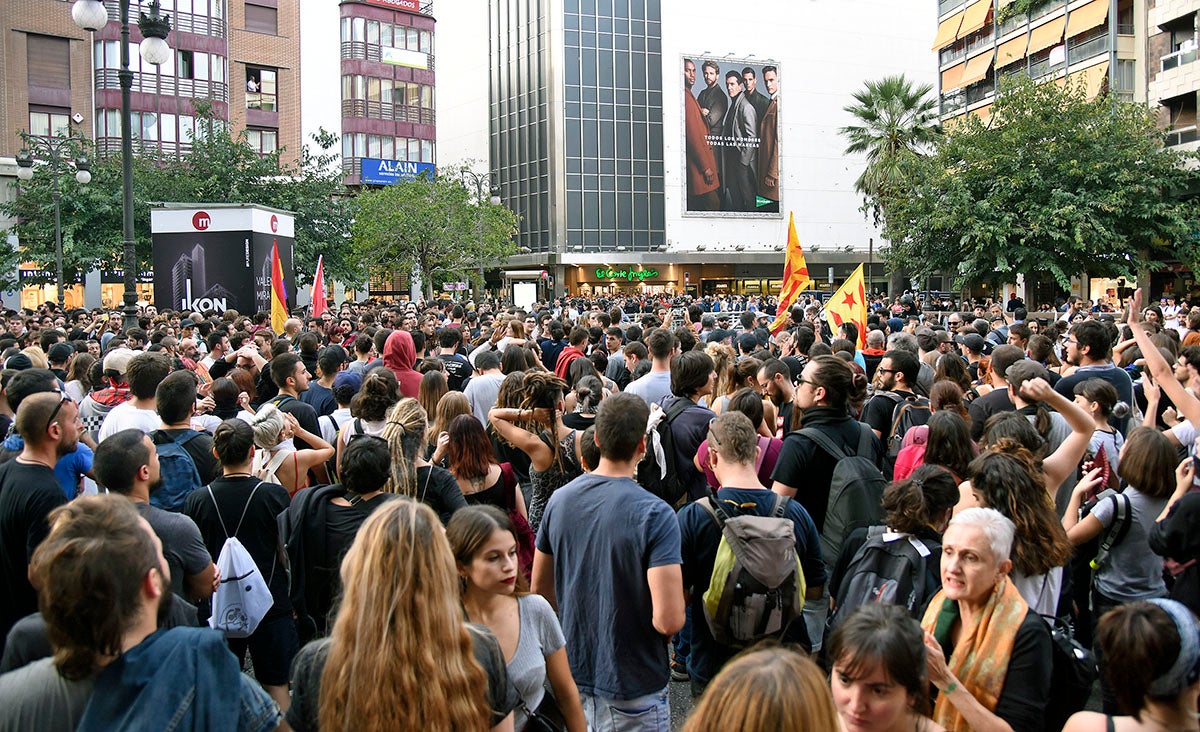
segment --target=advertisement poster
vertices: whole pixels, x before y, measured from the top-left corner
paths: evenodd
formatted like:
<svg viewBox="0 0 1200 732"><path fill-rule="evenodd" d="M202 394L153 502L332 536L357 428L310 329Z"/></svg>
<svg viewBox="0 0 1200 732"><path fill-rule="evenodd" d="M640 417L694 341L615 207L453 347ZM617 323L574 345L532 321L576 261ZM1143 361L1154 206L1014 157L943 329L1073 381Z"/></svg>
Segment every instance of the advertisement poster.
<svg viewBox="0 0 1200 732"><path fill-rule="evenodd" d="M770 60L695 56L682 57L684 84L684 142L686 185L685 214L699 216L736 216L761 215L774 218L780 217L779 125L780 71L776 63Z"/></svg>

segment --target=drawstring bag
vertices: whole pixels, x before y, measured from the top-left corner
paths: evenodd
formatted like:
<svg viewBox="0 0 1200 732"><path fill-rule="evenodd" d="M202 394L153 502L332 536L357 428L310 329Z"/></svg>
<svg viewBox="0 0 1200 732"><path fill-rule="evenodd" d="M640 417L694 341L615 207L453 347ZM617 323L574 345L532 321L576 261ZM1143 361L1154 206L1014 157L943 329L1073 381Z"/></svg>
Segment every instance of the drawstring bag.
<svg viewBox="0 0 1200 732"><path fill-rule="evenodd" d="M259 482L250 493L234 532L229 534L210 486L207 488L221 526L227 537L218 558L217 565L220 575L219 585L212 599L212 613L209 622L211 628L222 631L227 638L246 638L252 634L274 603L268 584L251 555L236 537L255 493L263 483Z"/></svg>

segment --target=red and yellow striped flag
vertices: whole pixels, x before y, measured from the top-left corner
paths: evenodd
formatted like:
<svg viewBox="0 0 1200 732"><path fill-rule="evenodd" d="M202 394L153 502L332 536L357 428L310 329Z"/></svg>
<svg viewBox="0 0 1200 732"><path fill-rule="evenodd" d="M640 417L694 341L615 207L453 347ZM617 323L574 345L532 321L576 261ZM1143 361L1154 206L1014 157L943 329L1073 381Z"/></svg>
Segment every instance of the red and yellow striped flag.
<svg viewBox="0 0 1200 732"><path fill-rule="evenodd" d="M788 320L788 311L797 299L800 292L812 285L803 250L800 244L794 223L794 212L789 217L788 235L783 282L776 317L769 327L771 334L777 334Z"/></svg>
<svg viewBox="0 0 1200 732"><path fill-rule="evenodd" d="M852 274L832 296L825 306L825 315L831 329L836 335L838 327L844 322L854 322L858 329L858 339L857 348L862 349L865 344L867 309L865 294L864 267L861 263Z"/></svg>
<svg viewBox="0 0 1200 732"><path fill-rule="evenodd" d="M273 241L271 276L271 316L272 328L276 334L282 334L284 330L284 324L288 317L286 289L282 267L278 249L277 241Z"/></svg>

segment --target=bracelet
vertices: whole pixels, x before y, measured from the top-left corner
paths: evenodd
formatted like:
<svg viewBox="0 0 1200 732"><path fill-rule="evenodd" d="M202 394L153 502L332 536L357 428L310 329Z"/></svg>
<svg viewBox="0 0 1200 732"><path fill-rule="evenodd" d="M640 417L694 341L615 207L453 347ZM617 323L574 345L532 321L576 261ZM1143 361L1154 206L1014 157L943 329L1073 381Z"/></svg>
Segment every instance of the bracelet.
<svg viewBox="0 0 1200 732"><path fill-rule="evenodd" d="M951 682L945 689L941 690L941 693L946 694L950 694L958 689L958 685L956 680L952 680Z"/></svg>

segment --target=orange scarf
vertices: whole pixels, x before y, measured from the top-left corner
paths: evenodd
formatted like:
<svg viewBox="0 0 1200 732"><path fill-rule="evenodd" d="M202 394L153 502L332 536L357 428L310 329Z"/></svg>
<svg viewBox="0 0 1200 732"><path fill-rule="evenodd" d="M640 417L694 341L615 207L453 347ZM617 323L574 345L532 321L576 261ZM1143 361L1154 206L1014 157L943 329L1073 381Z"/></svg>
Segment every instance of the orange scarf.
<svg viewBox="0 0 1200 732"><path fill-rule="evenodd" d="M1005 577L1000 588L991 594L985 607L977 616L973 626L963 626L948 662L949 669L962 685L962 690L973 695L988 711L994 711L1004 685L1017 632L1029 609L1027 604L1011 581ZM955 622L961 622L958 603L945 597L944 591L939 591L930 603L922 622L922 627L934 635L944 649L950 645L951 630ZM933 719L949 732L969 732L970 728L946 694L939 694L935 706Z"/></svg>

